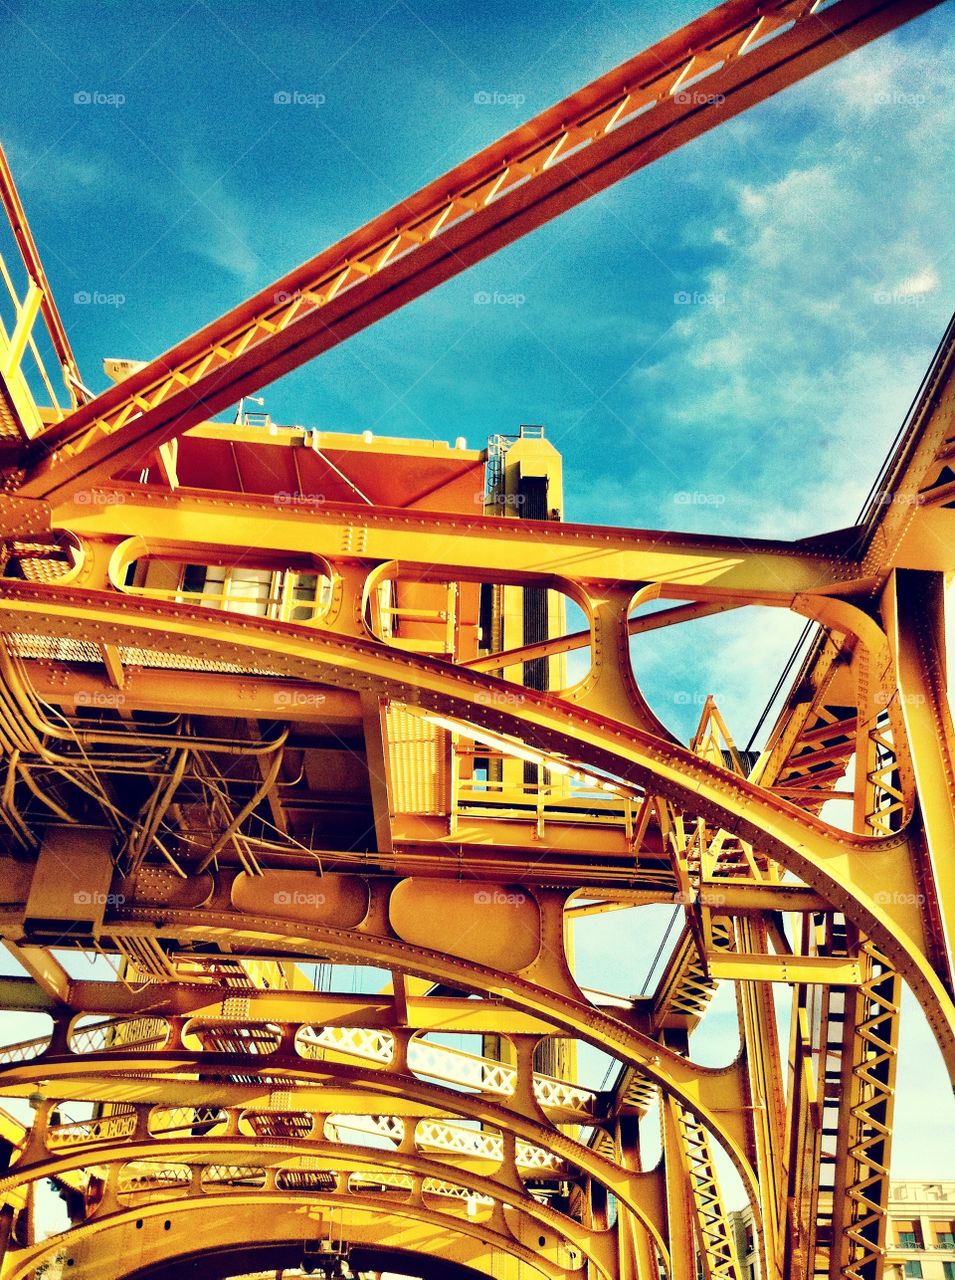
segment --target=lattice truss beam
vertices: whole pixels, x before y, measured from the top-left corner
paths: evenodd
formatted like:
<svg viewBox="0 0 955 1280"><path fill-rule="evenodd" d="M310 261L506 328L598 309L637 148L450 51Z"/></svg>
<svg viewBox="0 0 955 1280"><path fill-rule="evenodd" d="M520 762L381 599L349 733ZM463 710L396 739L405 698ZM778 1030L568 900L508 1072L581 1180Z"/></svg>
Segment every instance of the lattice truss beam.
<svg viewBox="0 0 955 1280"><path fill-rule="evenodd" d="M402 449L384 450L379 500L367 500L347 447L299 430L205 424L205 418L628 173L928 7L928 3L781 0L768 6L732 1L553 108L96 398L84 390L5 165L0 180L32 285L0 350L3 572L0 582L0 936L26 975L0 981L3 1008L47 1016L48 1031L0 1044L0 1280L36 1280L57 1269L99 1278L219 1249L273 1266L432 1256L464 1276L740 1280L737 1233L717 1177L717 1151L731 1160L750 1203L754 1248L766 1279L878 1280L882 1268L901 981L916 993L955 1074L953 734L948 699L945 578L952 573L952 329L946 336L869 511L856 529L799 543L715 538L510 518L542 478L557 493L560 463L546 442L524 437L490 456L483 515L466 486L487 459L441 460L413 495L399 476ZM632 638L741 607L790 609L817 630L763 754L740 751L711 699L688 750L673 739L642 696ZM671 902L682 924L653 989L641 995L590 991L575 976L571 931L582 916ZM693 1061L693 1036L720 982L734 983L743 1053L722 1071ZM31 403L21 367L37 316L45 321L69 396L64 409ZM38 1233L38 1187L57 1186L71 1225L51 1240ZM99 953L113 980L75 980L53 951ZM793 988L788 1074L779 1051L772 989ZM376 996L334 989L355 965L391 973ZM588 1047L608 1055L613 1069L599 1089L583 1083L578 1063ZM341 501L304 501L313 469L344 489ZM660 1161L643 1155L652 1128L660 1128ZM569 600L586 625L565 626ZM144 461L154 483L130 480Z"/></svg>

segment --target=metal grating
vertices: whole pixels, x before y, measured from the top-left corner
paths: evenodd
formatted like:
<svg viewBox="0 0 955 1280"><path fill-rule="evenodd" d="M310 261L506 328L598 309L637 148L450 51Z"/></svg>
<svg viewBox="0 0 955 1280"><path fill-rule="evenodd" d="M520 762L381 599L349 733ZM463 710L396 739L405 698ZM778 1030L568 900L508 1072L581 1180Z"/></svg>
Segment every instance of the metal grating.
<svg viewBox="0 0 955 1280"><path fill-rule="evenodd" d="M433 815L450 813L449 749L447 732L424 718L410 712L402 704L390 703L386 711L393 801L395 812Z"/></svg>
<svg viewBox="0 0 955 1280"><path fill-rule="evenodd" d="M23 439L13 407L5 387L0 382L0 440L14 440L19 442Z"/></svg>
<svg viewBox="0 0 955 1280"><path fill-rule="evenodd" d="M17 632L8 635L11 651L20 658L79 663L102 663L102 655L98 645L88 641ZM119 653L123 665L165 669L198 671L210 673L267 676L275 674L252 665L243 665L137 647L120 646Z"/></svg>

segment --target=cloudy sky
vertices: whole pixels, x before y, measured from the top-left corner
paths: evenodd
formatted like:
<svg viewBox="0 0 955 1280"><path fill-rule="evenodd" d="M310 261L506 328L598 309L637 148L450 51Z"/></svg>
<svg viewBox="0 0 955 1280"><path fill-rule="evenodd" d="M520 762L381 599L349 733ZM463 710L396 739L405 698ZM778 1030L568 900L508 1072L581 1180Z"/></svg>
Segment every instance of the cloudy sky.
<svg viewBox="0 0 955 1280"><path fill-rule="evenodd" d="M564 455L567 517L579 521L794 538L853 522L946 324L953 298L950 156L953 150L955 41L945 11L932 12L619 184L268 389L266 406L276 420L319 428L483 443L488 435L539 422ZM140 6L87 0L0 0L6 55L0 130L82 370L91 388L103 388L102 357L149 358L533 114L699 14L704 5L679 0L621 3L530 0L462 6L439 0L333 0L317 4L156 0ZM715 691L739 741L745 742L800 628L789 616L744 611L643 638L633 651L636 668L659 715L684 737L691 734L703 694ZM952 1100L917 1010L907 1011L896 1172L955 1177L955 1159L938 1120ZM593 985L639 990L659 934L635 931L628 912L598 931L580 928L580 955ZM618 979L620 954L632 955L631 975Z"/></svg>

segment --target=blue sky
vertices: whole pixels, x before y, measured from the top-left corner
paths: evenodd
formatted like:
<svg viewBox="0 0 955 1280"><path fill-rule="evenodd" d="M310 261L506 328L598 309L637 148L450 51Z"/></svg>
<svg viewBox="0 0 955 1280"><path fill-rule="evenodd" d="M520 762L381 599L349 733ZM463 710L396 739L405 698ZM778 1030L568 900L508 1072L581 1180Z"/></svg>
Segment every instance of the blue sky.
<svg viewBox="0 0 955 1280"><path fill-rule="evenodd" d="M490 434L541 421L564 455L568 519L792 538L852 523L947 322L954 290L950 158L955 140L954 37L944 8L836 64L595 198L268 389L266 404L274 419L327 429L482 442ZM0 131L86 382L103 388L102 357L149 358L510 128L700 13L704 4L537 1L462 6L425 0L340 3L110 3L0 0L7 69L0 91ZM702 694L715 691L738 739L745 741L800 626L786 614L745 611L643 638L633 657L654 707L683 737L692 732ZM952 1102L916 1012L910 1015L900 1104L905 1122L896 1150L900 1173L955 1176L940 1117ZM626 916L582 947L595 984L623 945L636 948ZM80 292L123 297L119 305L74 303ZM479 291L512 300L477 306Z"/></svg>

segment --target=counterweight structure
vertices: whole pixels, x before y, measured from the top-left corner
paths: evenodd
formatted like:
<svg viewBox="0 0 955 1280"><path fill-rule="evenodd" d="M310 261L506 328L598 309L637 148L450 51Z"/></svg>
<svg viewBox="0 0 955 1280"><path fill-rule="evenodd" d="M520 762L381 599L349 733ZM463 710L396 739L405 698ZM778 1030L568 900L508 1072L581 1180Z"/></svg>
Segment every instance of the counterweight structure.
<svg viewBox="0 0 955 1280"><path fill-rule="evenodd" d="M732 1161L749 1201L749 1240L766 1280L878 1280L883 1275L901 987L909 984L955 1074L955 826L950 673L955 465L950 326L864 513L855 527L792 543L568 524L558 455L538 427L491 440L488 450L314 432L241 412L233 425L211 416L579 201L925 9L930 3L743 3L733 0L554 107L98 396L82 382L5 160L0 175L24 286L4 267L14 315L0 331L0 530L1 938L23 975L0 980L3 1009L46 1018L43 1035L4 1038L0 1058L0 1279L400 1273L507 1280L743 1280L716 1153ZM631 663L631 637L745 606L790 610L806 619L810 642L762 753L740 752L711 699L688 747L646 705ZM624 997L586 989L574 974L573 924L583 916L673 902L681 919L654 990ZM723 1070L695 1063L692 1039L719 982L735 983L742 1053ZM586 1045L614 1061L603 1088L580 1081ZM45 1236L46 1185L58 1190L69 1224ZM381 971L380 991L361 995L341 980L358 966ZM83 979L63 955L72 951L99 959ZM781 995L791 1004L787 1043L777 1029ZM663 1155L645 1159L649 1129L657 1126Z"/></svg>

